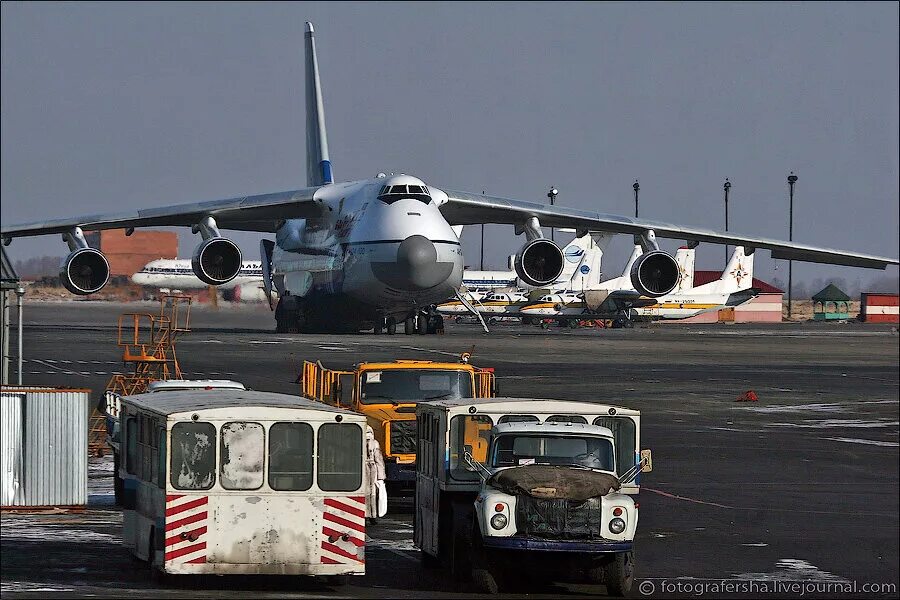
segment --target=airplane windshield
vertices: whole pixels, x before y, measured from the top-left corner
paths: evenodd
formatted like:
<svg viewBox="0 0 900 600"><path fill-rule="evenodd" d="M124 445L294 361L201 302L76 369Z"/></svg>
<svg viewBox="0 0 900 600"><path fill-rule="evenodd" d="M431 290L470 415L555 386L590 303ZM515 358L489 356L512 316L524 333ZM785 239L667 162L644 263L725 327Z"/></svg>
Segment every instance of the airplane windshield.
<svg viewBox="0 0 900 600"><path fill-rule="evenodd" d="M397 369L380 371L366 371L361 374L362 381L360 399L363 404L376 404L396 402L414 402L442 399L468 398L473 397L471 373L464 370L416 369Z"/></svg>
<svg viewBox="0 0 900 600"><path fill-rule="evenodd" d="M415 199L427 204L431 202L431 196L429 195L427 187L420 185L394 185L390 186L386 185L381 188L378 199L388 204L395 202L402 199Z"/></svg>
<svg viewBox="0 0 900 600"><path fill-rule="evenodd" d="M612 443L608 439L591 436L553 436L534 434L519 433L499 435L494 442L491 466L496 468L518 466L533 464L563 466L575 466L614 472L614 460Z"/></svg>

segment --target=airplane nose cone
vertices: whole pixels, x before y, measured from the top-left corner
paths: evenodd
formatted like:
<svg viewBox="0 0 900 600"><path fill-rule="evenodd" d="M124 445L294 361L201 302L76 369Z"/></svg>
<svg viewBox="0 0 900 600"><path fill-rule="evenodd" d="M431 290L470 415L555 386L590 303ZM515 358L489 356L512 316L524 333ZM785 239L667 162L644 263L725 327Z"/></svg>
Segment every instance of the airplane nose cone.
<svg viewBox="0 0 900 600"><path fill-rule="evenodd" d="M414 235L405 239L398 248L397 255L397 262L404 274L408 284L403 286L406 289L426 289L442 283L448 277L444 269L439 267L437 263L437 251L432 241L421 235Z"/></svg>

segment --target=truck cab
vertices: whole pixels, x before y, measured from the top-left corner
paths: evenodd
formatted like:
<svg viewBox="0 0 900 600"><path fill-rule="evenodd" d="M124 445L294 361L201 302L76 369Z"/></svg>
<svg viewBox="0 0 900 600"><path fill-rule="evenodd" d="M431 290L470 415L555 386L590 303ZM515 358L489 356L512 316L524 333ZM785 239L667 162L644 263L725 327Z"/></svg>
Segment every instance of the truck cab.
<svg viewBox="0 0 900 600"><path fill-rule="evenodd" d="M416 407L418 403L449 399L493 397L497 392L493 369L475 367L468 362L469 354L463 354L459 362L441 362L422 360L402 360L356 364L351 371L328 370L318 362L304 361L301 377L301 396L346 408L365 415L380 445L385 461L387 483L394 487L412 487L415 480L416 440Z"/></svg>
<svg viewBox="0 0 900 600"><path fill-rule="evenodd" d="M606 585L609 595L624 595L630 590L634 576L633 542L638 521L638 503L633 499L639 491L639 473L651 470L650 450L640 451L640 412L625 408L587 402L511 398L507 399L443 401L419 405L415 540L426 562L440 563L460 580L470 579L480 591L497 592L527 573L549 580L571 580Z"/></svg>

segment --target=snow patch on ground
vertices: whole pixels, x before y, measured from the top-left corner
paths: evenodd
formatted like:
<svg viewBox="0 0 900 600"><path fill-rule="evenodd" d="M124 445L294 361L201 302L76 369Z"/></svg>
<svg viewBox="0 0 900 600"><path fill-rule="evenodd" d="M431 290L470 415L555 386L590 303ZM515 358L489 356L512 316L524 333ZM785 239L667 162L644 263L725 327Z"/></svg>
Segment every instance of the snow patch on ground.
<svg viewBox="0 0 900 600"><path fill-rule="evenodd" d="M900 447L900 443L891 441L883 441L863 439L854 438L832 437L821 438L821 439L851 443L879 446L888 447Z"/></svg>
<svg viewBox="0 0 900 600"><path fill-rule="evenodd" d="M782 422L767 424L770 427L816 428L879 428L896 426L900 425L900 421L891 421L880 419L872 420L850 419L809 419L796 423L786 423Z"/></svg>
<svg viewBox="0 0 900 600"><path fill-rule="evenodd" d="M9 593L10 592L71 592L75 589L64 587L47 587L46 584L41 584L29 582L7 581L2 581L0 584L0 591Z"/></svg>
<svg viewBox="0 0 900 600"><path fill-rule="evenodd" d="M733 578L743 580L764 581L784 581L801 582L810 581L821 582L850 583L848 580L821 570L807 561L796 559L779 559L776 563L774 571L767 573L755 573L733 574Z"/></svg>

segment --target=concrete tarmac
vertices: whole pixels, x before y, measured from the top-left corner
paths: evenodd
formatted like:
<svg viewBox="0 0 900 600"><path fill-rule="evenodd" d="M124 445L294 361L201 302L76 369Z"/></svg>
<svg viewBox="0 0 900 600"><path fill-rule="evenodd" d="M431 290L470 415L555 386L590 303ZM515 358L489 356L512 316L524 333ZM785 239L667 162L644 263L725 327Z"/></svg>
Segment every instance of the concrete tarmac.
<svg viewBox="0 0 900 600"><path fill-rule="evenodd" d="M362 361L404 358L455 360L461 352L473 351L473 364L495 367L501 395L599 401L642 410L642 446L653 449L654 471L643 478L636 549L637 571L633 596L662 597L844 597L896 596L900 561L898 443L900 372L896 327L863 324L685 325L655 324L630 330L547 330L503 323L487 336L477 326L448 324L445 335L277 335L268 308L222 306L218 311L194 306L191 331L176 346L185 377L238 379L254 389L297 394L296 378L304 358L338 368ZM2 589L4 596L81 595L159 597L424 597L469 596L456 585L423 568L413 544L410 502L400 503L370 533L366 576L339 588L300 578L206 577L157 585L120 545L121 513L109 503L109 470L102 462L93 465L91 506L83 513L59 515L2 515ZM46 303L25 306L25 384L88 387L100 393L113 372L124 372L116 342L116 318L120 312L158 312L158 304ZM548 584L534 587L528 597L603 596L605 588ZM758 403L735 402L747 389L756 391Z"/></svg>

